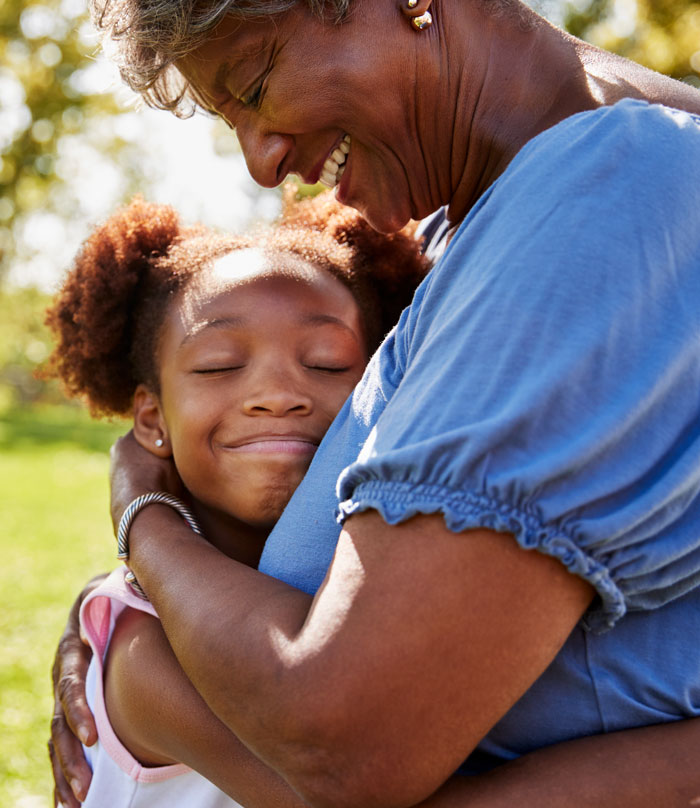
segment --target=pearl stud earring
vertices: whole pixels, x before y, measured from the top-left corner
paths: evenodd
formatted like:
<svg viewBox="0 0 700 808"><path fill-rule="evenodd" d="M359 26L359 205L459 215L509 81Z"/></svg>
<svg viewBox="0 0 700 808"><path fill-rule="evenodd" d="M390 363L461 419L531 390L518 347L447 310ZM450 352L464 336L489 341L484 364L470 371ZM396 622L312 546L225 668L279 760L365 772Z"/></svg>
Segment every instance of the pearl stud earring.
<svg viewBox="0 0 700 808"><path fill-rule="evenodd" d="M164 444L164 442L162 438L157 438L155 441L156 448L157 447L161 448Z"/></svg>

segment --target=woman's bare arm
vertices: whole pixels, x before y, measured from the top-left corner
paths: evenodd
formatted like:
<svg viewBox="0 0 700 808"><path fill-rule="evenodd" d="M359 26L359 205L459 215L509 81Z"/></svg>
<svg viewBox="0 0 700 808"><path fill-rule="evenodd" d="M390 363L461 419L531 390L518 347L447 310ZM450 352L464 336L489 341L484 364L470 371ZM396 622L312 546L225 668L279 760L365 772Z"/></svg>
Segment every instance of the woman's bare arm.
<svg viewBox="0 0 700 808"><path fill-rule="evenodd" d="M700 794L700 768L698 762L700 743L700 719L583 739L543 749L479 777L453 777L419 808L510 808L515 801L520 808L659 808L691 805ZM170 649L159 621L147 614L128 610L120 619L111 642L107 676L107 699L116 732L132 752L139 751L143 763L162 764L179 760L204 774L232 797L250 808L302 808L305 804L280 777L251 754L209 710L185 676Z"/></svg>
<svg viewBox="0 0 700 808"><path fill-rule="evenodd" d="M447 532L440 517L422 517L389 529L376 513L349 520L328 578L316 599L223 557L204 542L196 541L166 508L151 507L134 522L132 561L135 571L156 606L172 646L185 671L214 712L261 758L278 771L313 805L413 805L433 793L552 660L592 598L588 585L568 574L560 563L539 553L523 553L510 537L475 530L468 538ZM206 581L206 597L185 595L195 581Z"/></svg>
<svg viewBox="0 0 700 808"><path fill-rule="evenodd" d="M354 517L346 524L330 574L315 598L226 558L189 532L169 509L153 505L137 516L132 529L132 566L154 602L180 664L215 714L261 758L281 774L313 805L412 805L435 790L549 663L592 598L588 584L568 574L560 563L539 553L524 553L510 537L480 530L454 535L445 529L440 517L423 517L389 528L375 512ZM116 447L118 479L113 477L113 514L118 518L123 505L138 493L163 487L158 471L137 464L138 473L126 472L133 447L128 441Z"/></svg>

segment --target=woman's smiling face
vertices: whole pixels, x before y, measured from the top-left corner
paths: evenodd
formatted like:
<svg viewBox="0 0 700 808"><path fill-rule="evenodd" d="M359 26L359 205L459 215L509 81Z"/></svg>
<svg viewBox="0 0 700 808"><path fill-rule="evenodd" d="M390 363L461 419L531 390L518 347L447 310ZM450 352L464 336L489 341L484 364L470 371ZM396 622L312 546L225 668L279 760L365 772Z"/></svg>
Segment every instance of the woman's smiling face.
<svg viewBox="0 0 700 808"><path fill-rule="evenodd" d="M325 432L362 374L367 358L359 308L349 290L332 275L291 255L249 249L233 252L202 272L170 305L159 341L160 405L163 431L170 443L176 467L189 491L206 506L251 525L266 528L274 524L305 473Z"/></svg>
<svg viewBox="0 0 700 808"><path fill-rule="evenodd" d="M252 177L262 186L275 187L291 172L309 184L319 181L323 171L344 163L335 193L340 202L356 207L379 232L395 232L411 218L427 214L439 205L425 198L425 190L432 185L425 176L426 164L421 146L420 101L415 98L415 51L420 34L412 30L393 3L355 1L348 20L342 24L322 23L302 2L283 14L251 22L226 18L200 47L177 64L203 106L221 116L236 131ZM349 151L340 144L349 140Z"/></svg>

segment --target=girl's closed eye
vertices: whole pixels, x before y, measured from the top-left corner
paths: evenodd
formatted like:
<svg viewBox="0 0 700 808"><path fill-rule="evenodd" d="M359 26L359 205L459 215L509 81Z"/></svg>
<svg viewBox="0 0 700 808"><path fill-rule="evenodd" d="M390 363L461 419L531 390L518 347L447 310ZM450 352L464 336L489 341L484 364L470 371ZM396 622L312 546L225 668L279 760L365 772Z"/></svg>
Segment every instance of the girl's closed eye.
<svg viewBox="0 0 700 808"><path fill-rule="evenodd" d="M198 375L206 375L229 372L239 370L243 368L243 365L231 365L225 364L225 365L194 368L191 372Z"/></svg>
<svg viewBox="0 0 700 808"><path fill-rule="evenodd" d="M330 363L316 363L305 365L308 369L321 372L338 374L348 372L353 369L352 366L348 365L337 366Z"/></svg>

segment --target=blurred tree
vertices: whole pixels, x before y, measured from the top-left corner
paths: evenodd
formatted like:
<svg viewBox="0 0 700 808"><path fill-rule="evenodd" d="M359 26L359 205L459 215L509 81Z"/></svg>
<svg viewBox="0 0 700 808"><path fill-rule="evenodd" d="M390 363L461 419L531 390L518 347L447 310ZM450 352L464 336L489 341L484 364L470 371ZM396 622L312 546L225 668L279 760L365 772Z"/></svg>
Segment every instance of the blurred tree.
<svg viewBox="0 0 700 808"><path fill-rule="evenodd" d="M58 384L37 378L35 371L47 358L51 349L51 337L44 323L45 310L50 300L49 295L35 288L15 288L0 295L0 414L11 406L24 406L39 400L52 403L63 400Z"/></svg>
<svg viewBox="0 0 700 808"><path fill-rule="evenodd" d="M564 26L574 35L622 55L656 70L700 87L700 3L684 0L584 0L579 3L568 3L564 15Z"/></svg>
<svg viewBox="0 0 700 808"><path fill-rule="evenodd" d="M70 219L77 201L57 191L71 172L70 137L83 136L89 121L113 115L120 111L114 96L104 92L95 81L97 43L86 16L85 0L2 0L0 9L0 282L10 262L20 254L23 242L31 241L31 216L40 212L46 227L52 215ZM118 154L124 143L108 131L101 134L100 149Z"/></svg>

